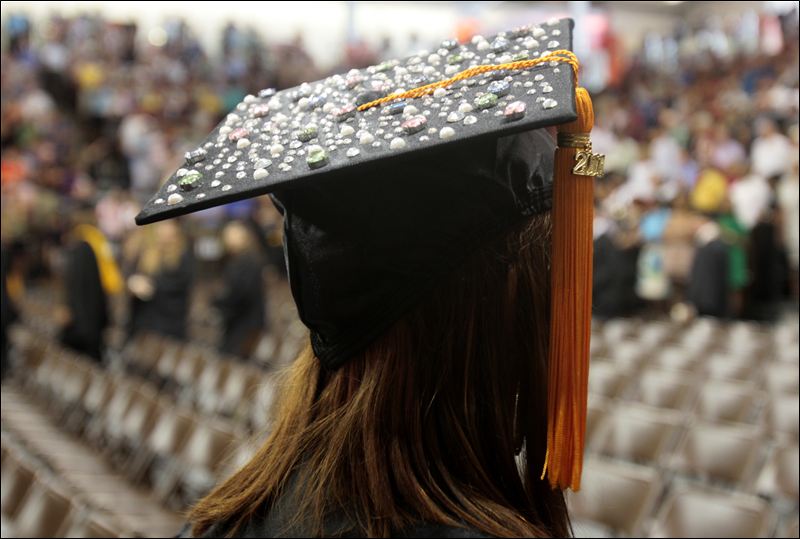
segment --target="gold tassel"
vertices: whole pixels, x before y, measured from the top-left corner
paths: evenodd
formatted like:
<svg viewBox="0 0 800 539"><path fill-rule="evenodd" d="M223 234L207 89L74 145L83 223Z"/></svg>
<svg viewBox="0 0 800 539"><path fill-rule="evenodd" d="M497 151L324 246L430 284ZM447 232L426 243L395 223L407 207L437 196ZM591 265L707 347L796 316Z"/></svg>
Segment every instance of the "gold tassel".
<svg viewBox="0 0 800 539"><path fill-rule="evenodd" d="M589 136L594 120L591 98L585 88L576 88L577 120L559 127L558 146L555 155L552 216L553 236L551 271L551 322L548 373L548 429L547 450L541 478L547 477L552 488L579 490L582 469L586 420L592 297L593 215L594 176L602 174L603 156L592 153Z"/></svg>

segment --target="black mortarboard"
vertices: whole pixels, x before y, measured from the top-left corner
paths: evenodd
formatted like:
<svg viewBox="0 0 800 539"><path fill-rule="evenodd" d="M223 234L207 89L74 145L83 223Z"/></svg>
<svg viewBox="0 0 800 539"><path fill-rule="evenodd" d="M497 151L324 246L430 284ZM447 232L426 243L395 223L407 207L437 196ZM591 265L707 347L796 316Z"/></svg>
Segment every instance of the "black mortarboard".
<svg viewBox="0 0 800 539"><path fill-rule="evenodd" d="M484 38L477 36L466 44L446 40L433 50L281 91L265 90L245 98L196 150L186 153L184 166L171 176L136 219L143 224L266 193L284 214L284 247L292 291L300 317L310 330L313 349L326 368L336 368L374 341L475 248L530 215L549 210L561 184L570 192L596 160L583 133L591 128L590 100L582 89L576 100L577 61L572 52L572 20L558 20ZM588 314L574 314L581 308L590 309L585 288L591 266L559 270L558 251L574 250L576 240L591 252L591 186L588 182L588 224L578 225L571 210L561 211L562 228L554 211L554 273L574 275L553 283L554 306L561 287L567 317L553 310L553 318L566 318L567 351L563 351L564 336L551 336L551 352L588 359ZM573 178L553 184L555 144L552 137L540 127L572 125L559 141L566 150L561 168ZM547 458L552 484L576 484L574 467ZM569 384L575 386L585 413L585 367L579 367ZM580 196L568 193L563 200L586 199L585 185ZM555 369L551 357L551 376L563 376L564 369Z"/></svg>

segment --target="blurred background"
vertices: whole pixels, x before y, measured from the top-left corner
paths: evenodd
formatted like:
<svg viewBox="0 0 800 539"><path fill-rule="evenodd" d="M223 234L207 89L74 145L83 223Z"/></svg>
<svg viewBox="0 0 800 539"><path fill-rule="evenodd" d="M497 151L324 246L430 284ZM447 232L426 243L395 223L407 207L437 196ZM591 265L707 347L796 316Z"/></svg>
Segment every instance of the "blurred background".
<svg viewBox="0 0 800 539"><path fill-rule="evenodd" d="M284 273L279 215L263 197L140 229L133 223L141 204L243 97L271 87L280 89L436 46L446 35L462 40L566 15L575 19L575 47L597 110L593 147L606 155L606 176L596 181L595 288L587 452L582 492L569 497L578 536L727 537L798 537L798 284L800 201L798 178L798 2L10 2L2 2L1 148L2 156L2 537L171 536L181 528L181 512L250 455L269 429L275 372L290 363L308 336L297 318Z"/></svg>

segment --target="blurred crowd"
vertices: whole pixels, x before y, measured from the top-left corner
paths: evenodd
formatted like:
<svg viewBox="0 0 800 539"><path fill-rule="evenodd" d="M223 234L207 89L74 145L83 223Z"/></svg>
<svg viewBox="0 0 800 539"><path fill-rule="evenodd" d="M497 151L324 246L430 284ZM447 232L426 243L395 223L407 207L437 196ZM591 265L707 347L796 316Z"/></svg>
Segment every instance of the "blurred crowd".
<svg viewBox="0 0 800 539"><path fill-rule="evenodd" d="M800 214L798 210L798 52L797 13L780 20L780 48L769 52L737 50L735 36L729 36L725 55L703 50L672 64L671 69L636 58L622 82L595 97L597 123L592 137L595 149L606 154L606 174L596 189L595 248L595 315L605 317L668 312L679 319L694 315L774 321L788 304L797 306ZM678 45L692 36L674 37Z"/></svg>
<svg viewBox="0 0 800 539"><path fill-rule="evenodd" d="M113 323L132 333L147 328L183 339L193 289L218 275L209 302L226 337L218 344L226 353L247 356L268 321L260 272L266 267L281 275L280 218L265 197L199 213L180 222L136 229L133 220L140 206L181 159L245 95L266 87L287 88L325 75L305 50L301 34L288 44L267 44L259 33L229 24L222 33L218 54L210 55L185 23L175 20L142 37L135 25L110 22L98 16L54 17L36 26L24 15L11 15L3 32L0 131L2 138L2 214L4 322L6 306L21 298L26 286L55 281L62 284L62 307L53 313L63 327L63 340L96 357L103 328ZM664 70L635 55L621 81L596 95L597 125L593 136L595 148L606 154L607 176L598 182L595 229L595 313L602 318L648 312L764 319L776 317L791 296L797 304L798 240L798 42L796 14L780 21L782 44L777 50L741 52L719 58L706 51L677 63L677 69ZM392 49L388 39L376 51L359 42L346 48L335 70L372 65ZM69 296L94 286L95 304ZM91 309L92 328L75 328L84 309ZM675 39L684 40L704 30L698 28ZM94 270L86 272L87 260L94 261Z"/></svg>

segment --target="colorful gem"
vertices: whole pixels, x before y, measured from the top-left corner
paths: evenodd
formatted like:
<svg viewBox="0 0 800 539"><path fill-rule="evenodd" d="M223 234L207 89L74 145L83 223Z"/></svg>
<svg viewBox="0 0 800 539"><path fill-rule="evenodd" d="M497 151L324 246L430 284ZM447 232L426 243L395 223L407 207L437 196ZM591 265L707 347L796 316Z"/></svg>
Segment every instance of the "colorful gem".
<svg viewBox="0 0 800 539"><path fill-rule="evenodd" d="M317 145L314 145L308 148L308 155L306 159L308 166L312 169L317 169L323 167L328 164L328 156L326 152L322 147Z"/></svg>
<svg viewBox="0 0 800 539"><path fill-rule="evenodd" d="M182 191L190 191L198 186L202 176L199 172L195 171L189 171L178 180L178 185Z"/></svg>
<svg viewBox="0 0 800 539"><path fill-rule="evenodd" d="M406 135L410 135L418 132L425 128L427 124L427 118L422 115L418 115L410 118L402 122L401 126Z"/></svg>
<svg viewBox="0 0 800 539"><path fill-rule="evenodd" d="M309 124L297 133L297 139L302 142L307 142L317 137L318 133L318 127L313 124Z"/></svg>
<svg viewBox="0 0 800 539"><path fill-rule="evenodd" d="M395 101L387 105L385 108L386 113L392 115L401 114L405 108L407 104L403 99L399 101Z"/></svg>
<svg viewBox="0 0 800 539"><path fill-rule="evenodd" d="M498 96L493 93L486 93L474 99L474 104L476 109L481 110L488 109L495 106L498 101Z"/></svg>
<svg viewBox="0 0 800 539"><path fill-rule="evenodd" d="M487 87L487 91L494 95L499 97L508 94L510 91L511 87L509 83L503 80L497 80L490 83ZM493 106L492 104L488 106Z"/></svg>
<svg viewBox="0 0 800 539"><path fill-rule="evenodd" d="M228 139L231 141L237 141L248 136L250 132L246 129L242 128L236 128L231 131L228 135Z"/></svg>
<svg viewBox="0 0 800 539"><path fill-rule="evenodd" d="M512 121L520 119L525 115L526 110L526 106L525 102L521 101L514 101L506 106L503 112L504 117L508 120Z"/></svg>
<svg viewBox="0 0 800 539"><path fill-rule="evenodd" d="M308 106L312 109L318 108L325 104L327 99L325 95L319 94L318 95L314 95L309 98Z"/></svg>

